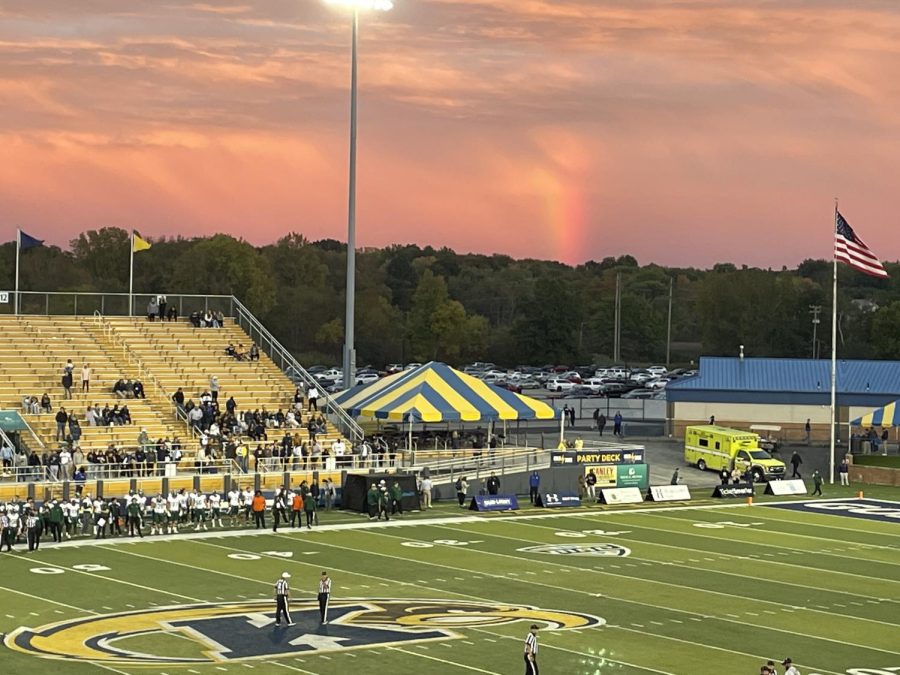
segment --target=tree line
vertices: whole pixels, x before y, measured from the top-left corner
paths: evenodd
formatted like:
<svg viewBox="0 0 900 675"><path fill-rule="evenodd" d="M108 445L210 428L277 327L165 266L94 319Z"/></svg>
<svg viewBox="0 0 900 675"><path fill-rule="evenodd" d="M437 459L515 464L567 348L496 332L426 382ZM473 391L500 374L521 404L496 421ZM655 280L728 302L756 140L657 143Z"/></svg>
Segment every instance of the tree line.
<svg viewBox="0 0 900 675"><path fill-rule="evenodd" d="M359 251L357 255L356 342L359 365L439 359L455 365L479 359L509 366L520 365L612 363L616 278L621 286L621 361L628 364L663 363L667 352L670 283L672 290L671 362L683 366L703 355L736 355L741 344L748 356L808 357L813 354L812 306L821 306L818 353L825 358L830 354L831 261L807 260L794 269L773 270L718 264L707 270L643 265L628 255L571 266L554 261L512 258L505 255L459 254L447 248L396 245ZM346 245L331 239L312 241L292 232L271 245L257 247L227 235L153 240L151 249L136 254L134 293L234 294L304 363L339 363L343 338ZM36 291L128 292L130 234L118 227L86 231L70 242L68 251L51 245L28 250L21 255L21 289ZM839 352L842 358L900 358L900 264L887 264L890 280L872 279L842 266L839 294ZM0 291L14 288L15 241L0 245Z"/></svg>

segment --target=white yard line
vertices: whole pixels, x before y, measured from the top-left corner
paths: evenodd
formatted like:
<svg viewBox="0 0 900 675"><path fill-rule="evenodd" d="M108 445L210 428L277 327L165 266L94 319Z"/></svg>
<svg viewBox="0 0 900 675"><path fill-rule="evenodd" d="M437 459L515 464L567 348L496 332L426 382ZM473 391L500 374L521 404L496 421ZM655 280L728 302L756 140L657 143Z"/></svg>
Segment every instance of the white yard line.
<svg viewBox="0 0 900 675"><path fill-rule="evenodd" d="M397 647L388 647L388 650L400 652L408 655L426 659L432 661L438 662L446 666L448 665L475 672L482 673L488 675L502 675L493 671L485 670L477 667L464 664L445 658L439 658Z"/></svg>
<svg viewBox="0 0 900 675"><path fill-rule="evenodd" d="M574 566L576 570L597 574L629 579L684 590L715 595L724 597L733 602L741 601L752 603L761 603L783 607L786 603L754 598L746 598L729 593L662 581L640 576L634 576L607 571L600 569ZM482 536L488 536L499 539L509 540L520 543L541 544L546 542L488 533ZM900 624L850 615L841 614L844 618L861 621L865 621L899 628ZM823 610L793 605L788 605L796 610L813 612L832 616L836 613L829 610ZM447 526L439 526L443 529L471 534L471 531ZM466 550L482 553L479 549L467 548ZM544 562L526 558L530 562ZM549 562L545 564L559 565L558 563ZM505 556L522 560L516 556ZM569 565L560 565L568 569ZM496 553L495 555L507 555Z"/></svg>

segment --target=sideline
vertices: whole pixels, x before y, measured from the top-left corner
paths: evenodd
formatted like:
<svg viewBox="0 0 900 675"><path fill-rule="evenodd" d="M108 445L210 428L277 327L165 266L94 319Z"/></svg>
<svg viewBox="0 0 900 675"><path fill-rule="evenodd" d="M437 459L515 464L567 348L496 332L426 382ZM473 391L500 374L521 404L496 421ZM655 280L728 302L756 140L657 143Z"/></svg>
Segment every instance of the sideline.
<svg viewBox="0 0 900 675"><path fill-rule="evenodd" d="M249 537L270 534L292 533L304 536L314 536L317 531L371 530L375 529L472 523L538 520L563 516L592 517L612 517L637 513L646 513L699 510L748 508L744 502L728 504L712 504L651 506L623 509L597 509L593 507L567 510L547 510L534 514L498 515L465 515L415 518L409 520L371 521L361 515L360 522L321 525L312 529L285 527L274 533L270 528L252 529L228 529L161 535L146 535L142 538L124 536L116 538L94 539L74 539L57 543L42 541L41 550L54 550L58 548L79 548L83 547L133 545L138 543L217 539L237 537ZM858 497L820 499L814 501L827 502L860 501ZM796 503L803 500L764 501L753 506ZM13 553L26 554L22 549ZM834 515L824 511L822 515Z"/></svg>

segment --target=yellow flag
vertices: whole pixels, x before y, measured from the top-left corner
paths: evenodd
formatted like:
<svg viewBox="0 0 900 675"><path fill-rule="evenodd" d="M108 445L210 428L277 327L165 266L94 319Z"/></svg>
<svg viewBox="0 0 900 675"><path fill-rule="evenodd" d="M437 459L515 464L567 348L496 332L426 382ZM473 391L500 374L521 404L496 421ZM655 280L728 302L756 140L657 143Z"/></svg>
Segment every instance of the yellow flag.
<svg viewBox="0 0 900 675"><path fill-rule="evenodd" d="M133 234L133 252L138 252L146 250L151 248L151 244L142 238L135 232Z"/></svg>

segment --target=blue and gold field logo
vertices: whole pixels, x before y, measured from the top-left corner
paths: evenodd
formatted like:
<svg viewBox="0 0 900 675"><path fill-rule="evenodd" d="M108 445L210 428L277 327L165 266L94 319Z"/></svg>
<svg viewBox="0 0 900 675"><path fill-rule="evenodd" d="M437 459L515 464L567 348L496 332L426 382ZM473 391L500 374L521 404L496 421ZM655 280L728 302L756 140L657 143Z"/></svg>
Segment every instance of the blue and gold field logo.
<svg viewBox="0 0 900 675"><path fill-rule="evenodd" d="M508 606L485 603L432 600L347 599L330 606L328 624L320 626L318 605L313 602L292 603L291 614L296 625L275 627L270 602L215 603L159 608L69 620L34 629L20 628L6 635L5 645L14 650L42 657L85 661L111 665L155 667L219 663L408 644L462 637L452 629L501 625L517 622L539 623L550 629L572 629L604 625L605 620L590 615L541 609L528 606Z"/></svg>

